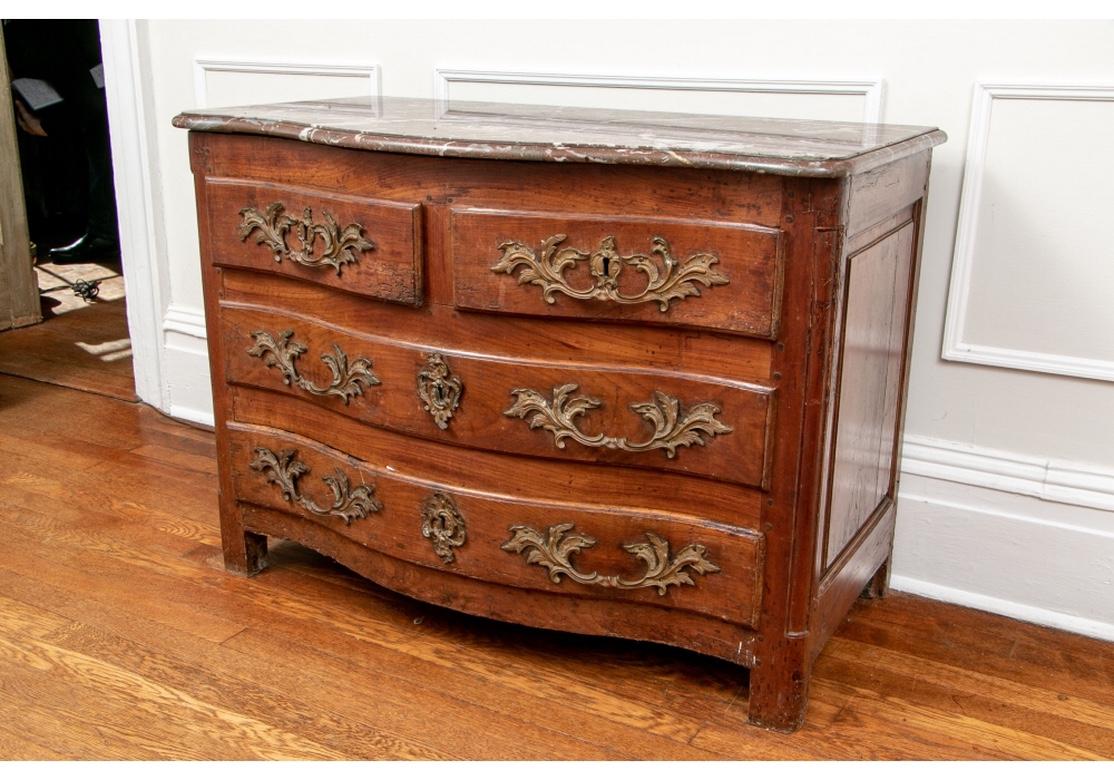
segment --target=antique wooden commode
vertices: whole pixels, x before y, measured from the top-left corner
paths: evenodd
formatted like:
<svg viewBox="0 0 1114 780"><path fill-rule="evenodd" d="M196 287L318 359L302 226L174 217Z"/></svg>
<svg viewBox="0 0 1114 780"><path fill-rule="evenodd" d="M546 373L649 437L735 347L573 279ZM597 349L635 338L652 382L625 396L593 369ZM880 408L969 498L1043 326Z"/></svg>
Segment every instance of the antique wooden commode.
<svg viewBox="0 0 1114 780"><path fill-rule="evenodd" d="M912 314L931 150L945 135L929 128L481 104L444 107L429 100L363 98L184 113L173 121L188 129L196 189L219 456L223 546L228 569L253 574L265 565L266 536L298 540L395 591L465 612L547 628L661 642L720 657L750 668L749 719L768 728L794 729L802 720L812 662L862 590L883 591L891 547Z"/></svg>

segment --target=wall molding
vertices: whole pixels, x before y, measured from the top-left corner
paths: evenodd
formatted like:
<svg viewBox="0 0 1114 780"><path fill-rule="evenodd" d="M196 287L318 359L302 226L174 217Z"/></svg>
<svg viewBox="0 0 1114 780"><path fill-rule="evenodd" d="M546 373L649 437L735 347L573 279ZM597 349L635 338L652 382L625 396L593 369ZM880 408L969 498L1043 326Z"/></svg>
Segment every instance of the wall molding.
<svg viewBox="0 0 1114 780"><path fill-rule="evenodd" d="M1110 511L1114 511L1114 469L1068 461L1059 461L907 434L903 447L902 472L920 476L1037 498L1047 501Z"/></svg>
<svg viewBox="0 0 1114 780"><path fill-rule="evenodd" d="M448 110L453 83L470 83L566 87L583 87L648 90L754 93L814 94L862 96L864 101L862 122L873 123L881 122L884 94L884 82L881 78L836 80L826 79L757 79L659 76L632 74L598 74L563 72L534 72L491 69L477 69L434 67L434 94L439 111Z"/></svg>
<svg viewBox="0 0 1114 780"><path fill-rule="evenodd" d="M274 75L303 75L337 77L362 77L367 79L368 96L375 98L381 95L381 67L376 63L334 62L309 63L283 60L263 60L208 56L193 58L195 102L198 108L208 107L207 84L207 73L226 72Z"/></svg>
<svg viewBox="0 0 1114 780"><path fill-rule="evenodd" d="M206 342L207 336L204 311L201 309L176 305L170 305L167 309L163 319L162 328L164 332L171 332L193 337Z"/></svg>
<svg viewBox="0 0 1114 780"><path fill-rule="evenodd" d="M977 82L974 88L965 165L947 301L942 357L946 360L1077 377L1114 381L1114 361L1091 359L1064 354L1040 352L973 343L967 340L965 331L978 222L978 210L985 168L994 101L1005 100L1091 101L1114 101L1114 86Z"/></svg>
<svg viewBox="0 0 1114 780"><path fill-rule="evenodd" d="M168 297L167 281L161 271L166 255L161 231L156 227L162 225L162 202L154 178L159 169L151 123L149 71L143 59L139 23L135 20L101 20L99 24L103 59L124 282L129 335L132 343L136 394L144 401L165 412L169 411L169 395L164 379L165 366L162 351L163 306Z"/></svg>

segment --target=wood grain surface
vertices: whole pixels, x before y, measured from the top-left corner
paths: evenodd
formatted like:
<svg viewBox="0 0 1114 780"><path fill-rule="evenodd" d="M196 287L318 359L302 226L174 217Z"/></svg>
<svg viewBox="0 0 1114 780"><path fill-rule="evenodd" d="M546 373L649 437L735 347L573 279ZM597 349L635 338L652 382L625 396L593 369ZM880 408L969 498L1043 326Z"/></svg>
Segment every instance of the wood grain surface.
<svg viewBox="0 0 1114 780"><path fill-rule="evenodd" d="M656 645L551 632L473 618L393 594L294 544L272 544L270 569L252 579L222 571L213 434L168 420L147 407L12 377L0 377L0 450L7 463L0 484L0 758L682 759L1083 759L1114 758L1114 647L1103 642L902 594L858 603L815 662L804 728L791 736L747 726L747 673L736 665Z"/></svg>
<svg viewBox="0 0 1114 780"><path fill-rule="evenodd" d="M217 180L209 181L210 192L211 255L213 263L285 275L380 299L414 305L422 302L421 216L419 203L352 197L341 192L322 189L272 185L266 181ZM307 251L318 261L331 249L344 250L343 238L361 238L373 244L369 249L351 248L351 262L340 268L302 265L287 256L278 263L270 243L259 244L259 239L276 240L258 228L249 235L242 233L243 209L253 209L258 216L274 204L281 204L285 209L281 216L294 221L277 245L280 250ZM303 218L322 231L322 235L301 234Z"/></svg>
<svg viewBox="0 0 1114 780"><path fill-rule="evenodd" d="M229 423L235 488L240 501L297 515L339 535L403 561L465 577L585 599L573 607L558 599L552 608L567 614L561 625L570 630L598 634L598 600L610 602L635 601L659 607L696 612L737 624L754 625L761 590L762 535L704 518L641 512L580 501L547 502L525 497L525 491L508 484L503 492L488 493L469 488L458 489L429 479L427 471L405 472L391 465L392 459L381 455L374 464L360 461L311 440L268 428ZM568 565L581 575L616 575L631 583L652 570L652 565L623 549L626 544L646 544L648 532L669 544L660 562L672 564L688 546L699 545L701 557L715 568L706 572L686 566L681 570L690 581L651 587L623 589L573 581L567 571L553 580L541 565L528 563L521 551L503 549L515 526L526 526L543 534L559 524L572 524L569 535L586 535L594 542L565 560L534 551L552 565ZM311 511L286 499L282 488L268 479L269 475L250 467L258 446L276 453L288 449L308 470L295 484L296 489L319 507L329 507L332 497L322 480L339 470L351 485L371 488L379 509L349 523L337 516ZM434 492L452 497L467 533L452 562L442 562L429 541L422 534L422 502ZM549 479L557 482L561 472L555 468ZM661 620L663 616L650 614L648 619Z"/></svg>
<svg viewBox="0 0 1114 780"><path fill-rule="evenodd" d="M285 311L221 307L226 381L283 393L374 425L454 445L547 458L620 464L647 469L675 471L756 486L764 482L774 402L771 388L670 372L616 367L589 353L574 363L543 364L520 348L516 359L476 354L465 332L442 335L431 344L400 344L397 335L384 336L339 331L328 322ZM586 445L569 438L557 446L553 433L530 426L531 418L505 414L516 402L516 389L531 390L553 404L557 387L576 385L569 398L586 397L601 402L570 423L585 436L622 437L634 444L644 444L656 433L654 427L631 406L653 402L658 391L678 400L681 414L710 403L717 409L712 418L731 430L699 436L700 443L678 447L670 458L662 447L638 451ZM338 348L353 362L366 358L379 382L345 404L339 396L314 396L284 381L283 372L248 352L256 344L253 334L262 332L276 338L285 331L292 331L291 340L309 348L294 364L297 371L322 387L333 377L320 360ZM440 354L463 386L460 404L444 431L424 409L417 393L417 377L432 354ZM272 423L281 428L297 411L293 403L288 411L279 414ZM517 339L509 332L504 340L513 354ZM559 338L559 326L553 326L553 338ZM264 276L257 281L262 288L268 285Z"/></svg>
<svg viewBox="0 0 1114 780"><path fill-rule="evenodd" d="M267 535L296 540L401 593L479 615L537 626L663 642L748 665L750 722L789 732L803 723L813 660L863 587L883 592L894 525L901 399L911 326L902 279L914 279L928 161L894 164L860 178L809 178L587 164L571 166L366 153L275 139L192 133L190 162L195 173L216 424L225 565L231 572L256 573L266 566ZM741 589L739 604L757 614L730 630L683 612L630 619L612 602L545 604L540 593L502 584L425 568L322 526L241 499L229 427L248 419L271 430L295 433L347 457L360 448L366 462L381 464L425 440L452 446L424 449L419 475L475 453L520 455L491 494L531 499L534 485L552 482L552 470L526 486L514 477L521 464L542 460L567 464L570 477L590 465L612 465L647 494L647 507L666 518L672 513L648 498L665 472L686 472L696 515L762 534L762 589ZM243 248L232 241L225 203L229 181L256 182L267 191L297 200L310 191L345 192L345 200L420 204L424 297L416 310L266 273L250 276L221 259ZM667 258L665 233L710 286L663 312L630 307L642 297L631 268L652 279L681 268ZM430 418L412 393L422 387L418 372L442 355L465 389L450 426ZM725 497L727 482L764 492L757 524L746 508L735 519L703 509ZM900 241L861 244L856 236L892 219L894 210L910 214ZM335 377L327 388L320 370L308 381L293 369L290 349L325 359ZM579 309L523 295L522 279L587 299ZM341 431L352 418L385 432L379 451ZM285 392L286 398L253 409L247 389ZM609 506L591 492L570 492L571 501L607 514ZM661 255L661 267L623 252L647 242ZM309 407L340 413L309 429ZM850 360L846 373L840 355L873 355L879 345L884 359ZM569 238L589 249L556 250ZM359 380L369 387L353 403Z"/></svg>
<svg viewBox="0 0 1114 780"><path fill-rule="evenodd" d="M131 401L137 400L125 305L123 300L100 302L48 319L32 328L24 328L0 334L0 372L51 383Z"/></svg>
<svg viewBox="0 0 1114 780"><path fill-rule="evenodd" d="M628 321L664 325L720 329L769 338L776 336L781 274L781 232L773 228L692 218L633 219L624 213L605 215L525 212L462 207L450 210L450 250L455 288L455 303L459 308L549 316ZM683 297L623 304L596 298L581 301L559 291L567 288L575 291L600 290L585 259L557 272L562 284L551 290L520 282L525 265L497 273L492 265L501 259L508 243L521 245L537 263L545 263L543 242L566 236L553 245L555 259L560 252L576 250L586 257L600 250L608 238L614 240L613 253L622 257L645 256L656 266L658 277L636 269L633 263L613 259L616 291L629 299L636 299L654 285L684 276L681 269L705 255L716 259L694 274ZM654 239L662 239L670 257L653 256Z"/></svg>

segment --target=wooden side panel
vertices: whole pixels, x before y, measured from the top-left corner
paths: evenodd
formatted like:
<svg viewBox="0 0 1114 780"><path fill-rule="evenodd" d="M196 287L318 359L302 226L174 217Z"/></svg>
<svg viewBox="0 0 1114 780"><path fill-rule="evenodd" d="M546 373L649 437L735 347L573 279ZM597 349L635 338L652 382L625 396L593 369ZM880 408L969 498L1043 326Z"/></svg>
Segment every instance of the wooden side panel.
<svg viewBox="0 0 1114 780"><path fill-rule="evenodd" d="M452 209L450 245L457 307L543 316L632 321L651 324L711 328L768 338L776 334L781 274L781 231L773 228L697 219L636 219L624 214L600 215L545 213L483 209Z"/></svg>
<svg viewBox="0 0 1114 780"><path fill-rule="evenodd" d="M215 265L241 267L289 276L388 301L417 305L422 301L421 210L420 203L351 197L340 192L255 181L209 179L204 183L208 190L210 259ZM301 264L285 254L284 248L310 255L314 265ZM261 224L245 222L244 209L251 209L251 216L261 219ZM339 257L352 260L339 265L327 263ZM267 213L277 205L281 210Z"/></svg>
<svg viewBox="0 0 1114 780"><path fill-rule="evenodd" d="M841 341L838 389L825 555L825 562L830 565L886 497L892 498L899 400L902 388L902 361L906 338L906 319L915 235L915 224L909 221L848 258L847 263L843 325Z"/></svg>

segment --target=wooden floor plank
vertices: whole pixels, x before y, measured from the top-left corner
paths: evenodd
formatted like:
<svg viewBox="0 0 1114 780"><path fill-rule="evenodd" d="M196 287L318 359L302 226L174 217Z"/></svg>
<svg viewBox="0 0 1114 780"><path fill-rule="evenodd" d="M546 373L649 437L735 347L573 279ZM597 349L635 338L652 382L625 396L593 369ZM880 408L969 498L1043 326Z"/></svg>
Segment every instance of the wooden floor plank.
<svg viewBox="0 0 1114 780"><path fill-rule="evenodd" d="M9 377L0 377L0 455L8 462L0 481L0 758L291 758L504 759L1114 758L1114 648L1110 644L901 594L857 606L818 661L805 727L792 736L771 733L746 725L746 671L673 648L536 630L464 616L390 593L297 544L274 544L272 569L253 579L230 576L221 567L212 436L138 405Z"/></svg>
<svg viewBox="0 0 1114 780"><path fill-rule="evenodd" d="M249 657L221 644L200 639L193 634L155 623L113 602L101 603L92 598L76 596L40 581L0 570L0 592L17 597L39 609L68 613L69 617L93 616L99 625L71 624L84 630L71 641L93 645L105 641L130 644L149 658L144 663L161 665L192 662L197 668L217 671L222 677L231 678L223 697L245 687L256 686L279 703L289 703L291 712L323 722L343 721L359 741L348 754L350 758L429 758L454 756L396 736L374 725L363 717L366 713L353 708L337 710L337 705L344 702L348 684L343 680L310 684L299 670L276 664L273 659ZM113 640L100 640L105 635L118 637Z"/></svg>
<svg viewBox="0 0 1114 780"><path fill-rule="evenodd" d="M130 353L122 356L120 347L104 352L97 346L129 339L125 302L121 300L101 302L45 320L39 324L0 333L0 372L96 393L127 401L136 401L133 367Z"/></svg>

